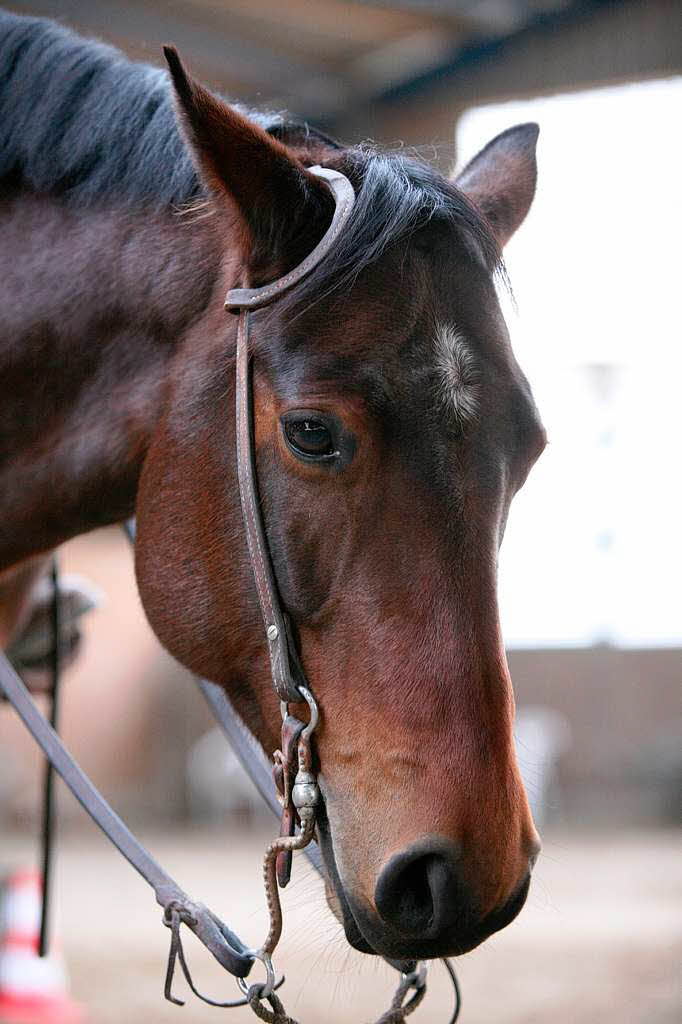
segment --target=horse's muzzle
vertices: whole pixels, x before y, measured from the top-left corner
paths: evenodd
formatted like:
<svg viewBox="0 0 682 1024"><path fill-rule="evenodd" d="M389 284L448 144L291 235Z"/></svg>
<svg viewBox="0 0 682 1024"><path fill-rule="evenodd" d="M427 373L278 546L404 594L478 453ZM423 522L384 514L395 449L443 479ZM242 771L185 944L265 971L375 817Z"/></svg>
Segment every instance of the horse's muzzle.
<svg viewBox="0 0 682 1024"><path fill-rule="evenodd" d="M374 898L376 912L365 906L356 906L351 894L344 893L345 910L352 915L352 923L346 919L346 936L357 949L369 947L377 953L399 959L426 959L464 954L512 921L525 903L530 883L530 865L508 899L501 906L486 914L481 914L469 887L463 880L459 852L455 844L440 837L426 837L393 856L383 867L377 880Z"/></svg>

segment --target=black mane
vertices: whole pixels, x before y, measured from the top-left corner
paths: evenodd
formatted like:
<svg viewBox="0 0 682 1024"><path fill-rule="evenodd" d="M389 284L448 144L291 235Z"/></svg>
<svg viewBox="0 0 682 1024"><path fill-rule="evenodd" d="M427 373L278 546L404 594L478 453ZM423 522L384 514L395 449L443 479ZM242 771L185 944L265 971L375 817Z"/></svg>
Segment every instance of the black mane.
<svg viewBox="0 0 682 1024"><path fill-rule="evenodd" d="M179 132L173 107L172 90L167 71L131 61L113 47L83 38L49 20L21 16L0 10L0 183L19 185L34 191L54 195L80 206L114 195L161 205L183 205L203 192L187 148ZM275 134L284 121L280 115L248 114Z"/></svg>
<svg viewBox="0 0 682 1024"><path fill-rule="evenodd" d="M23 187L82 207L115 197L162 206L182 207L204 191L177 126L169 77L166 71L131 61L111 46L84 39L49 20L19 16L0 10L0 187ZM387 247L436 218L449 224L472 252L492 270L499 266L499 252L489 227L465 196L427 165L402 155L379 153L370 148L360 147L343 151L340 162L357 187L357 200L351 221L331 254L297 292L305 300L331 285L340 286L377 259ZM286 140L287 131L318 133L306 126L288 122L280 115L243 111L266 130Z"/></svg>

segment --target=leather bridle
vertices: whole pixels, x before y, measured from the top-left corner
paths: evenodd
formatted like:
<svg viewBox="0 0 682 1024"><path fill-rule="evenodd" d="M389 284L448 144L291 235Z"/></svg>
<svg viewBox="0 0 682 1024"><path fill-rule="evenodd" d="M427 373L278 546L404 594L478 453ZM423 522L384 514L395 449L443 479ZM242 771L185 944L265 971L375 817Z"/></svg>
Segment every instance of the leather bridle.
<svg viewBox="0 0 682 1024"><path fill-rule="evenodd" d="M331 249L351 213L355 200L354 190L346 177L338 172L315 166L309 172L327 182L335 198L335 211L330 226L316 247L297 267L271 284L258 288L236 288L227 293L225 309L239 312L236 363L236 417L238 473L242 513L252 568L265 628L273 685L282 702L301 702L301 685L308 687L296 651L288 620L281 608L258 501L252 421L252 390L250 377L249 328L249 312L271 303L297 284L318 265Z"/></svg>
<svg viewBox="0 0 682 1024"><path fill-rule="evenodd" d="M336 201L332 222L319 243L298 266L271 284L258 288L234 288L227 293L225 308L239 313L236 356L236 434L238 474L242 515L270 661L272 680L282 708L282 750L275 753L274 775L282 813L281 836L269 845L265 855L264 876L271 927L261 948L251 950L205 905L192 900L143 847L101 795L64 746L56 732L37 707L24 684L4 654L0 651L0 692L10 701L49 761L97 825L153 889L172 937L164 995L173 1002L180 1003L170 992L177 958L192 992L212 1005L227 1007L249 1004L260 1018L278 1024L293 1024L277 998L272 954L281 934L281 911L278 889L289 881L292 851L304 848L319 871L322 862L313 841L318 789L312 766L311 738L318 720L318 708L299 659L290 621L280 602L258 498L252 402L251 359L249 349L249 313L276 300L310 273L329 253L352 212L356 196L349 180L340 172L316 166L308 171L326 183ZM221 688L204 680L196 680L240 760L270 806L277 809L262 749L240 720ZM180 934L182 923L190 929L229 973L237 978L244 998L218 1004L197 992L186 964ZM425 966L393 963L403 974L391 1007L379 1022L398 1024L421 1003L425 990ZM248 986L245 981L257 959L266 967L266 981ZM289 712L289 704L308 704L309 720L305 723ZM460 995L452 966L444 959L457 998L452 1024L459 1015Z"/></svg>

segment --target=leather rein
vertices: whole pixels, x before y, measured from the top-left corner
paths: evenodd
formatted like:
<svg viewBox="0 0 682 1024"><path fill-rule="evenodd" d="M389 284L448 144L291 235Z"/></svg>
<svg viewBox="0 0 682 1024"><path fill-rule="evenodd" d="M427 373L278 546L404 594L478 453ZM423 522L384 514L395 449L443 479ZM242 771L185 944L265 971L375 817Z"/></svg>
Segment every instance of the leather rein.
<svg viewBox="0 0 682 1024"><path fill-rule="evenodd" d="M270 807L281 816L280 836L267 847L263 868L270 927L261 947L250 948L206 906L191 899L140 843L78 765L38 707L4 653L0 652L0 694L9 700L55 770L92 819L154 891L163 912L163 922L172 932L165 988L166 999L182 1006L171 990L175 964L178 959L191 992L211 1005L225 1007L250 1005L258 1017L274 1024L293 1024L278 998L272 955L281 934L282 922L279 889L289 882L292 852L303 848L318 871L322 872L320 853L314 842L315 810L320 797L312 764L311 740L318 720L318 708L299 659L290 621L281 606L260 509L255 460L249 339L249 312L273 302L309 274L330 251L352 212L355 196L352 185L341 172L315 166L308 171L326 182L335 200L335 211L329 228L314 250L294 269L271 284L258 288L234 288L227 293L225 308L239 313L236 359L236 431L238 476L243 520L269 655L273 685L280 699L282 715L282 749L275 752L272 776L262 748L237 715L221 687L202 679L196 681L240 761ZM243 996L232 1001L216 1002L201 995L194 986L185 958L179 930L184 923L227 971L236 978ZM426 965L388 961L402 974L393 1002L377 1024L400 1024L422 1001L426 987ZM443 959L455 992L455 1009L450 1024L459 1017L460 995L452 964ZM257 959L265 966L265 982L248 985L246 979ZM289 704L307 704L310 718L305 723L289 712ZM55 620L58 624L58 587L54 578ZM56 682L59 660L57 653L54 660ZM60 639L55 628L55 651ZM278 794L272 790L273 775Z"/></svg>

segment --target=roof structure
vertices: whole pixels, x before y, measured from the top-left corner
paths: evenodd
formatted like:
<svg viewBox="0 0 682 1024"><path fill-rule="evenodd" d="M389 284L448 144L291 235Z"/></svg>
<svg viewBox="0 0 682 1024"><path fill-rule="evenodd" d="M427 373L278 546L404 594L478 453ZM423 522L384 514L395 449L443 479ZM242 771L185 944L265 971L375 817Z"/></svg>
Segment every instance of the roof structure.
<svg viewBox="0 0 682 1024"><path fill-rule="evenodd" d="M333 124L347 110L395 93L450 66L466 53L480 52L531 25L599 5L571 0L306 0L97 0L9 0L5 4L16 12L55 18L86 35L92 35L114 44L136 59L162 64L161 45L170 41L177 45L197 76L210 86L246 104L288 110L322 124Z"/></svg>

